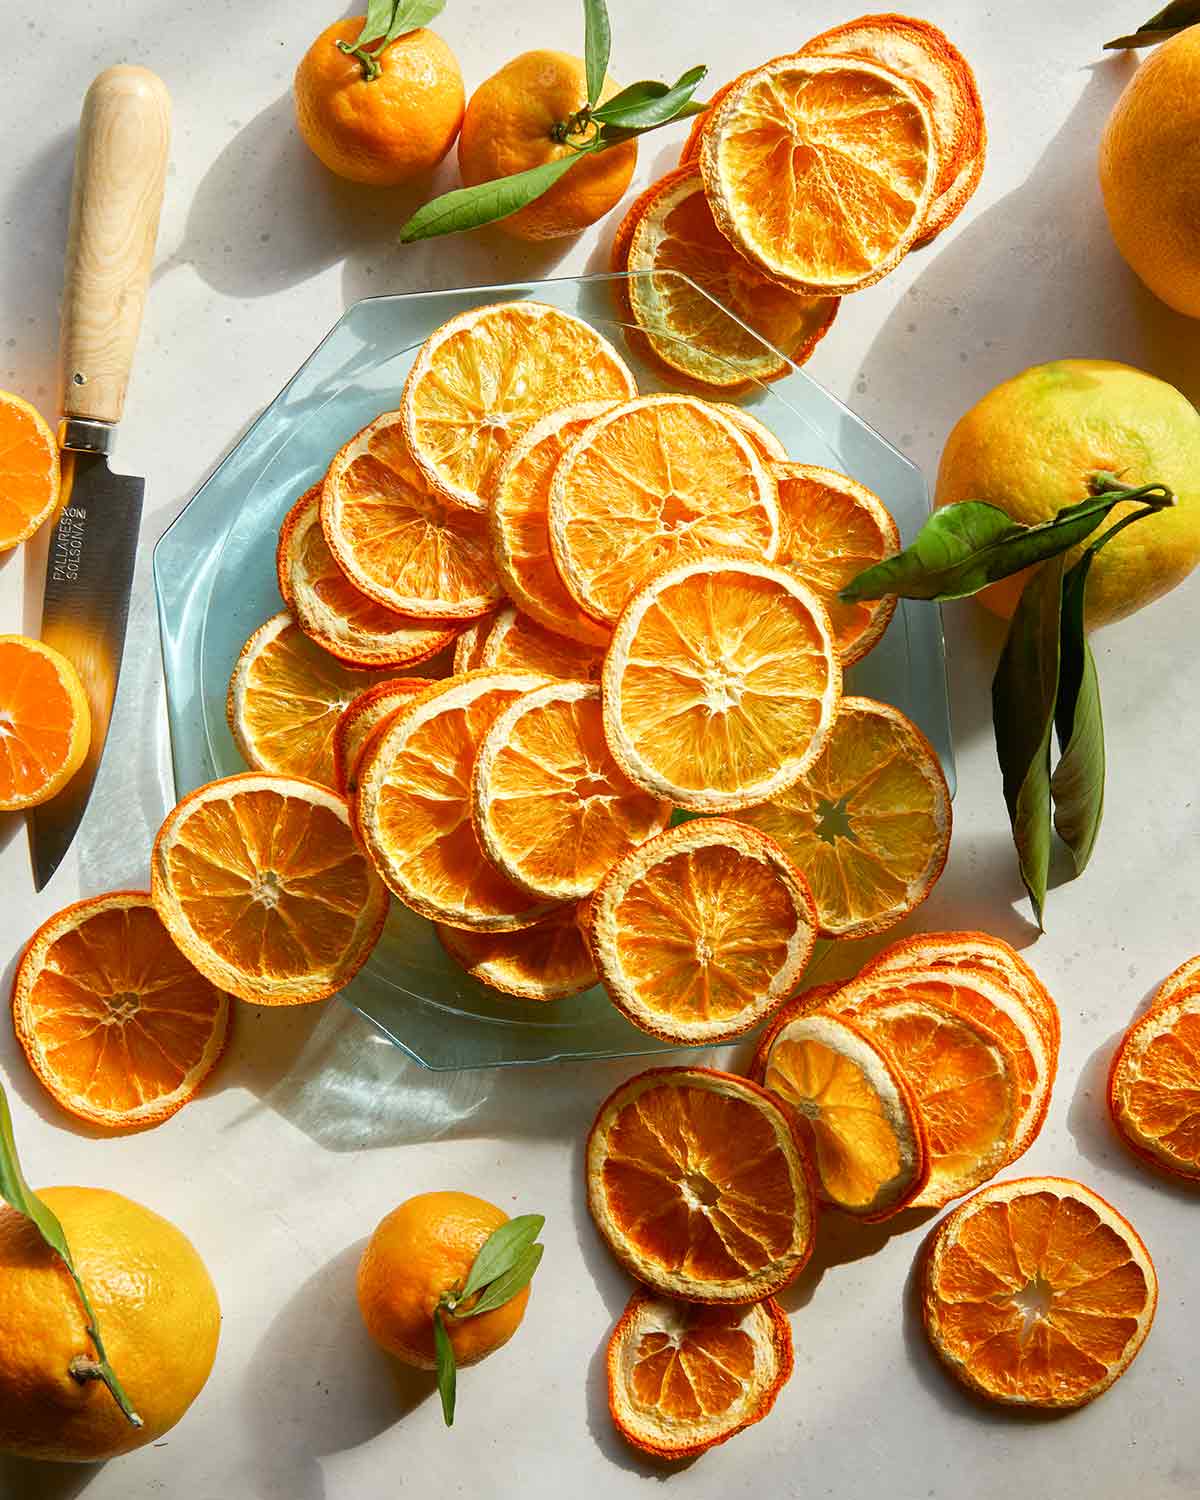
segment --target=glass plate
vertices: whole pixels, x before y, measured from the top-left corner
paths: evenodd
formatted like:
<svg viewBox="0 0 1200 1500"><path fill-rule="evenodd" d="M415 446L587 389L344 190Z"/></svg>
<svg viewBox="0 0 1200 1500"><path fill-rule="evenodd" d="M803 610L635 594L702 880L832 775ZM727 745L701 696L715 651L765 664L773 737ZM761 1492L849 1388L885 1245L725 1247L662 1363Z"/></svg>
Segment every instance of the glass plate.
<svg viewBox="0 0 1200 1500"><path fill-rule="evenodd" d="M679 388L683 383L643 357L617 311L614 283L634 278L601 275L520 284L371 298L351 307L158 541L154 558L175 782L179 796L207 781L245 769L225 721L228 677L244 640L281 605L275 581L275 544L279 522L293 501L321 476L336 449L382 411L395 406L416 348L445 319L483 304L533 297L579 315L618 345L644 391ZM342 995L414 1059L431 1068L444 1069L655 1053L672 1049L632 1027L598 987L571 999L540 1005L508 998L470 979L444 955L430 924L394 901L385 932L371 960ZM736 398L778 434L792 457L848 473L882 496L908 542L930 510L923 477L899 452L805 374L795 369L770 385L753 384ZM848 674L847 689L892 701L919 724L936 748L954 788L941 617L929 604L902 604L878 648ZM713 317L732 317L713 303ZM414 671L429 676L428 662Z"/></svg>

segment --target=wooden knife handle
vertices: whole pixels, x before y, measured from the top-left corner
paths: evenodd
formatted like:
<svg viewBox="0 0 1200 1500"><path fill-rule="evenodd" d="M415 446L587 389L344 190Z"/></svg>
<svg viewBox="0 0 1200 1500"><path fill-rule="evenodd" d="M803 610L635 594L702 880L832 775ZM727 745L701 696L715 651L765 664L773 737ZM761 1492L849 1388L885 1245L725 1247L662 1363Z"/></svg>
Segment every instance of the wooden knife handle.
<svg viewBox="0 0 1200 1500"><path fill-rule="evenodd" d="M121 418L152 265L167 170L170 135L170 96L159 76L142 67L118 65L99 74L88 91L82 108L74 171L60 337L65 415L116 424Z"/></svg>

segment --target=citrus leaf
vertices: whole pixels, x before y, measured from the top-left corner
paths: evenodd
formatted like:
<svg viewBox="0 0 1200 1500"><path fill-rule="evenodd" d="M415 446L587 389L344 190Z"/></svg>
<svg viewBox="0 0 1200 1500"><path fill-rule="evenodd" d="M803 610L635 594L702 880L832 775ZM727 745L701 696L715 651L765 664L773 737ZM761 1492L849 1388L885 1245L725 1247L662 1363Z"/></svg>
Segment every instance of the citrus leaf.
<svg viewBox="0 0 1200 1500"><path fill-rule="evenodd" d="M498 1227L483 1244L474 1261L467 1279L457 1300L461 1302L494 1281L512 1268L541 1232L545 1222L544 1215L527 1214L514 1217Z"/></svg>
<svg viewBox="0 0 1200 1500"><path fill-rule="evenodd" d="M396 7L397 0L368 0L367 10L363 26L356 40L342 50L350 50L367 46L384 38L387 34L392 22Z"/></svg>
<svg viewBox="0 0 1200 1500"><path fill-rule="evenodd" d="M453 1427L456 1401L456 1362L453 1348L443 1321L442 1308L436 1307L433 1313L433 1322L436 1363L437 1384L442 1406L444 1421L447 1427Z"/></svg>
<svg viewBox="0 0 1200 1500"><path fill-rule="evenodd" d="M1152 46L1200 21L1200 0L1173 0L1141 26L1133 33L1104 43L1105 50L1136 48Z"/></svg>
<svg viewBox="0 0 1200 1500"><path fill-rule="evenodd" d="M1099 831L1103 810L1106 759L1098 677L1094 657L1085 636L1084 607L1087 576L1095 552L1091 547L1063 578L1060 638L1060 672L1055 724L1061 756L1051 779L1055 830L1070 850L1076 875L1081 874L1089 861Z"/></svg>
<svg viewBox="0 0 1200 1500"><path fill-rule="evenodd" d="M592 118L613 129L640 132L656 128L676 118L690 102L693 94L708 71L706 66L699 65L686 71L675 84L661 93L645 93L641 99L621 104L618 96L593 110ZM608 144L608 129L601 136Z"/></svg>
<svg viewBox="0 0 1200 1500"><path fill-rule="evenodd" d="M611 49L611 26L605 0L584 0L585 24L585 44L584 51L588 106L595 105L600 99L607 73Z"/></svg>
<svg viewBox="0 0 1200 1500"><path fill-rule="evenodd" d="M399 0L386 34L387 43L408 32L425 26L442 12L446 0Z"/></svg>
<svg viewBox="0 0 1200 1500"><path fill-rule="evenodd" d="M403 243L470 230L507 217L542 195L588 151L581 151L549 161L531 169L475 186L453 190L422 206L401 228L399 240Z"/></svg>
<svg viewBox="0 0 1200 1500"><path fill-rule="evenodd" d="M629 85L617 92L602 104L589 111L592 118L606 118L608 110L623 109L650 99L656 99L667 93L669 85L659 80L642 80Z"/></svg>
<svg viewBox="0 0 1200 1500"><path fill-rule="evenodd" d="M508 1302L530 1282L542 1259L545 1247L540 1244L529 1244L521 1253L512 1265L483 1289L478 1300L470 1310L460 1316L473 1317L494 1310Z"/></svg>

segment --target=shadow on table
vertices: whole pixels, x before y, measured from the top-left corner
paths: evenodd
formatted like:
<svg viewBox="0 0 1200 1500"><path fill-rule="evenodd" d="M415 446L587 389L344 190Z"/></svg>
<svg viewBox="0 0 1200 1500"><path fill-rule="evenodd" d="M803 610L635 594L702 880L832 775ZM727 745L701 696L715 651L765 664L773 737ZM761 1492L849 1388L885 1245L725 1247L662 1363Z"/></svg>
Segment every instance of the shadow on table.
<svg viewBox="0 0 1200 1500"><path fill-rule="evenodd" d="M83 1493L92 1480L98 1476L104 1468L103 1464L72 1464L28 1460L0 1454L0 1495L7 1500L71 1500Z"/></svg>

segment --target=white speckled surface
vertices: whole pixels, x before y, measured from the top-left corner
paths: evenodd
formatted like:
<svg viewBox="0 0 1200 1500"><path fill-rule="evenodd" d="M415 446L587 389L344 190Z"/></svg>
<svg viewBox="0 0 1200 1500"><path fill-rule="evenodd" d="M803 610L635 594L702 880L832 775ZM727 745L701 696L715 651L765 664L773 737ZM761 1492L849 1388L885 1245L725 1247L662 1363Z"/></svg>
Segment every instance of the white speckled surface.
<svg viewBox="0 0 1200 1500"><path fill-rule="evenodd" d="M3 1500L392 1500L397 1495L630 1496L654 1475L609 1432L600 1350L629 1287L594 1237L582 1203L580 1148L597 1102L630 1065L436 1077L421 1073L337 1004L286 1014L243 1010L232 1054L208 1094L158 1131L117 1141L76 1133L40 1094L3 1027L0 1061L32 1180L107 1185L144 1200L182 1225L206 1257L221 1291L226 1322L216 1373L192 1412L163 1444L103 1469L59 1469L0 1460ZM1197 780L1199 584L1096 640L1112 759L1105 829L1087 878L1052 894L1048 934L1036 942L1013 867L990 737L988 683L999 630L970 603L946 611L960 782L951 865L918 925L988 927L1022 946L1063 1007L1064 1057L1047 1127L1018 1170L1076 1175L1113 1200L1143 1232L1163 1284L1157 1323L1133 1370L1093 1408L1052 1423L980 1410L934 1366L912 1312L910 1278L921 1233L857 1235L828 1220L813 1266L790 1296L798 1368L770 1419L670 1480L696 1497L885 1495L970 1500L1010 1495L1166 1500L1200 1490L1195 1344L1200 1288L1195 1196L1142 1173L1111 1138L1101 1092L1113 1039L1161 976L1200 947ZM0 381L53 412L57 298L77 105L94 72L115 60L141 61L161 71L175 96L176 134L157 268L117 466L148 475L145 541L115 728L128 752L107 762L76 849L45 893L32 895L22 826L0 817L0 959L6 986L20 945L41 919L79 894L146 882L148 841L165 808L169 783L156 634L149 592L150 543L348 302L366 294L572 272L604 265L612 221L575 242L527 250L493 233L406 250L393 240L414 199L338 185L308 155L292 128L289 80L298 57L332 12L315 0L263 4L80 0L67 15L26 17L8 0L0 79L7 145L0 162ZM928 4L975 63L988 112L992 149L980 193L953 230L875 289L849 300L809 370L933 474L944 435L962 408L1000 379L1039 359L1085 353L1141 363L1200 399L1198 328L1155 302L1120 262L1106 232L1093 169L1099 129L1135 59L1103 56L1098 44L1143 19L1139 0ZM400 1198L433 1186L460 1186L547 1215L547 1255L522 1333L507 1349L460 1380L460 1424L448 1435L424 1377L395 1381L359 1327L352 1277L364 1236ZM658 76L707 59L715 83L851 13L797 0L612 0L617 77ZM523 48L581 44L575 5L528 0L502 8L451 0L439 27L459 54L469 88ZM0 556L0 631L36 626L40 557ZM681 126L644 143L637 186L674 162Z"/></svg>

